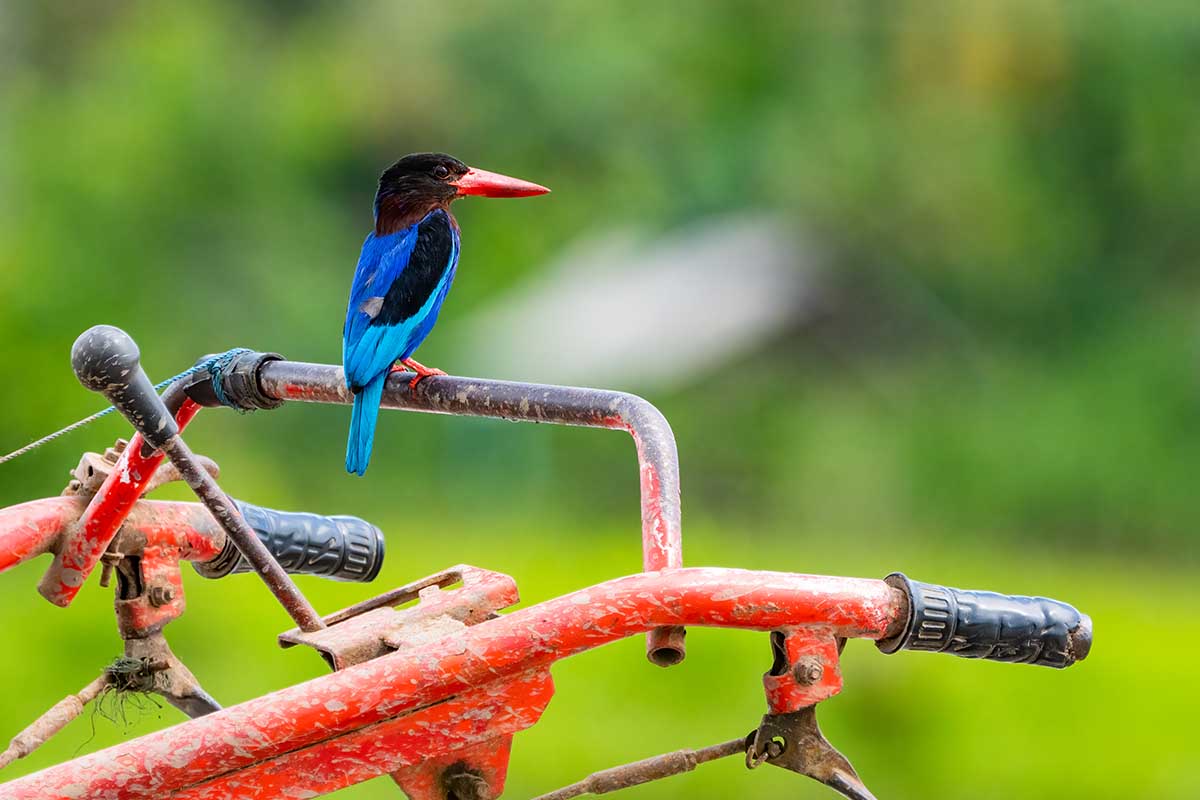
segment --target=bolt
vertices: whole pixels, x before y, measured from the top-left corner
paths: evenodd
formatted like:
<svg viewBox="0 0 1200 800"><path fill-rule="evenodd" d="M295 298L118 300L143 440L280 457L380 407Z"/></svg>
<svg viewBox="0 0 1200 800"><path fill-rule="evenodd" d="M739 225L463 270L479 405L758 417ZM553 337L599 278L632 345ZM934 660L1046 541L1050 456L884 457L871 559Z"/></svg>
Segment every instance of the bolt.
<svg viewBox="0 0 1200 800"><path fill-rule="evenodd" d="M815 658L811 657L807 657L799 660L795 666L793 672L796 682L802 685L811 685L820 681L823 676L824 668L822 664Z"/></svg>
<svg viewBox="0 0 1200 800"><path fill-rule="evenodd" d="M456 764L443 774L443 782L447 798L451 800L493 800L494 796L488 783L482 776L470 770L464 764Z"/></svg>
<svg viewBox="0 0 1200 800"><path fill-rule="evenodd" d="M173 600L174 596L173 590L169 587L157 586L153 586L148 589L147 596L149 601L152 606L159 607L165 605Z"/></svg>
<svg viewBox="0 0 1200 800"><path fill-rule="evenodd" d="M121 453L128 447L129 441L122 438L118 438L114 444L114 448L117 453Z"/></svg>

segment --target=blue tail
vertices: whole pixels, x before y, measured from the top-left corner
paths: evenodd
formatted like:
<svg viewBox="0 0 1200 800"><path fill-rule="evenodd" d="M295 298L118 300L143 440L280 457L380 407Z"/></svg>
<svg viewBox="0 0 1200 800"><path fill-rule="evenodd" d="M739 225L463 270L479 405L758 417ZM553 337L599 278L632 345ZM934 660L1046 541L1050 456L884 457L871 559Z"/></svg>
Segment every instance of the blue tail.
<svg viewBox="0 0 1200 800"><path fill-rule="evenodd" d="M369 383L355 396L346 453L346 471L362 476L365 472L370 458L378 413L384 386L389 373L386 371Z"/></svg>

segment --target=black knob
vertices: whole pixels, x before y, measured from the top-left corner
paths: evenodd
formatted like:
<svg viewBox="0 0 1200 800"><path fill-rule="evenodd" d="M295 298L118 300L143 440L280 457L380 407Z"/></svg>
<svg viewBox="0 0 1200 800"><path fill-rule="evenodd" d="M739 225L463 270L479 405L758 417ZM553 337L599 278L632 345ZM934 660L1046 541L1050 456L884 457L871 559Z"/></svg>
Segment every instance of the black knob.
<svg viewBox="0 0 1200 800"><path fill-rule="evenodd" d="M79 335L72 348L72 365L79 380L85 387L103 394L130 422L151 446L158 448L178 433L178 427L140 366L140 352L135 342L121 329L107 325L97 325Z"/></svg>

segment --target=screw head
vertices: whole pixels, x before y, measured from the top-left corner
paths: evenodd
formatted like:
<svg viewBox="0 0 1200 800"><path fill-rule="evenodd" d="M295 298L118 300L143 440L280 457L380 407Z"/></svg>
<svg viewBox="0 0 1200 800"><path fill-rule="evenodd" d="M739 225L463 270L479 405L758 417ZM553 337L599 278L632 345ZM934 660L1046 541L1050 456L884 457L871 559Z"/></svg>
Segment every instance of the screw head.
<svg viewBox="0 0 1200 800"><path fill-rule="evenodd" d="M823 665L815 658L807 657L800 660L795 666L793 671L793 675L798 684L805 685L811 685L817 683L822 679L824 671Z"/></svg>

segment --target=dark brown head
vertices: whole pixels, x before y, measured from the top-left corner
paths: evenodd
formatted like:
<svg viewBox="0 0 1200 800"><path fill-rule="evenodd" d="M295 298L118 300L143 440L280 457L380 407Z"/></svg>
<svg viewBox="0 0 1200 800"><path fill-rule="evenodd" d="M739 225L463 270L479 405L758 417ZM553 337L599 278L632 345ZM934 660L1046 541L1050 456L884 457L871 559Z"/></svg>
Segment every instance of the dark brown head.
<svg viewBox="0 0 1200 800"><path fill-rule="evenodd" d="M386 235L414 224L435 208L446 208L457 198L468 195L492 197L521 197L548 193L549 189L532 183L470 167L449 155L437 153L418 153L405 156L384 171L381 175L375 203L376 235Z"/></svg>

